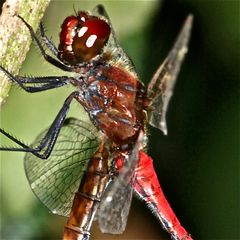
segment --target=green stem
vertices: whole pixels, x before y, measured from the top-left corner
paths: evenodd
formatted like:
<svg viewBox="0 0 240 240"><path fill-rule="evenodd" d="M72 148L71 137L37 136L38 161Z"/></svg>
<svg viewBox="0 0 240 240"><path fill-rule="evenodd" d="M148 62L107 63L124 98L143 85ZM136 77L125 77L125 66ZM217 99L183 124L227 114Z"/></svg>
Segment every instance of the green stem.
<svg viewBox="0 0 240 240"><path fill-rule="evenodd" d="M32 40L29 32L26 27L18 17L16 17L16 13L20 15L36 30L43 15L45 10L49 4L50 0L20 0L14 1L10 0L6 0L2 7L2 13L0 17L0 64L13 74L17 75L29 49ZM11 86L11 83L4 73L0 71L0 107L4 101L5 101Z"/></svg>

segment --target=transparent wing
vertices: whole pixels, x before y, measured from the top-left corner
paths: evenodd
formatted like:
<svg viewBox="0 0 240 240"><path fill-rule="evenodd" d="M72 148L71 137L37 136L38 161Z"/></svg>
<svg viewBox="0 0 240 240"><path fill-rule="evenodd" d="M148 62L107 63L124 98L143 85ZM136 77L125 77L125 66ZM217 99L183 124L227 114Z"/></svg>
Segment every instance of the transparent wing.
<svg viewBox="0 0 240 240"><path fill-rule="evenodd" d="M121 234L125 230L127 222L129 212L131 204L133 187L131 183L134 181L134 170L138 163L139 159L139 151L141 147L143 139L143 133L141 132L139 136L138 140L133 149L126 160L123 167L120 172L118 177L112 180L107 187L100 204L97 215L100 230L104 233Z"/></svg>
<svg viewBox="0 0 240 240"><path fill-rule="evenodd" d="M186 20L180 33L172 49L162 64L157 70L153 77L148 86L148 94L152 99L150 106L149 119L149 124L163 131L164 134L167 134L166 118L166 114L168 106L169 101L172 95L173 90L182 62L187 51L188 44L190 36L192 26L193 16L189 15Z"/></svg>
<svg viewBox="0 0 240 240"><path fill-rule="evenodd" d="M24 162L25 171L32 190L40 200L52 213L64 216L68 216L70 212L74 195L74 194L78 189L81 179L90 159L97 149L99 143L97 138L98 132L94 126L89 123L72 118L65 119L65 121L50 157L46 160L42 160L29 153L26 154ZM39 135L33 145L37 144L42 138L46 132L45 131Z"/></svg>
<svg viewBox="0 0 240 240"><path fill-rule="evenodd" d="M92 13L96 16L100 16L99 17L104 19L109 25L111 29L111 33L108 41L105 47L105 50L103 51L110 51L112 54L112 60L110 61L116 65L121 64L119 65L123 65L126 69L136 75L136 73L134 65L132 61L122 48L119 43L117 37L110 19L103 5L98 5L93 9Z"/></svg>
<svg viewBox="0 0 240 240"><path fill-rule="evenodd" d="M122 183L119 187L118 185L117 188L113 196L111 191L107 189L116 189L115 181L111 181L108 185L106 192L103 198L100 203L100 206L97 213L98 224L100 229L102 233L121 234L123 233L126 227L128 217L132 199L133 189L130 183L126 184Z"/></svg>

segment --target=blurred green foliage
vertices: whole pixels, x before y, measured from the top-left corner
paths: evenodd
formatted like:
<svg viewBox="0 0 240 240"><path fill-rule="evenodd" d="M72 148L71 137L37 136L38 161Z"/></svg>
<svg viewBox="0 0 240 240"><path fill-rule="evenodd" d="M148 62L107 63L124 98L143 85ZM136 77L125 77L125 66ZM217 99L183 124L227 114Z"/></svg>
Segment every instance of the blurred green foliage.
<svg viewBox="0 0 240 240"><path fill-rule="evenodd" d="M76 9L91 9L98 3L104 4L111 18L122 45L135 64L140 78L147 84L155 70L167 54L171 47L184 19L188 13L193 13L195 18L190 48L178 80L168 114L169 135L165 138L160 131L150 128L149 154L153 157L160 181L169 201L185 227L190 231L195 239L240 239L239 202L239 75L239 1L168 0L163 2L155 1L74 1L52 1L43 19L49 36L53 36L54 42L58 43L58 35L61 23L66 16L73 14L73 3ZM35 197L31 191L24 174L22 153L1 153L1 239L28 239L60 239L65 218L51 215ZM53 90L45 93L29 94L13 87L1 114L1 126L29 143L44 129L51 123L71 89L71 87ZM159 224L141 202L134 201L126 232L116 239L169 239L168 235L163 232ZM44 62L34 43L21 71L22 75L44 76L63 74ZM82 118L88 118L79 105L75 104L72 109L70 115ZM113 239L113 236L101 235L98 229L94 226L93 239ZM3 145L12 145L8 140L1 139Z"/></svg>

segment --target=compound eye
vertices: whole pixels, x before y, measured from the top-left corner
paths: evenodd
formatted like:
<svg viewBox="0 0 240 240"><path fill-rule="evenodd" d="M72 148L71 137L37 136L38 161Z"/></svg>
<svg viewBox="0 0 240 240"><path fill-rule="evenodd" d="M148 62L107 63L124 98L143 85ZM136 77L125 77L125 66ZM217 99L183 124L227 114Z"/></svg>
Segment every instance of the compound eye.
<svg viewBox="0 0 240 240"><path fill-rule="evenodd" d="M78 32L75 37L72 45L74 53L76 57L80 62L87 61L88 61L95 57L101 50L108 39L110 34L110 26L103 20L96 18L88 18L90 19L85 19L85 22L83 22L78 30Z"/></svg>
<svg viewBox="0 0 240 240"><path fill-rule="evenodd" d="M62 29L60 33L60 43L67 45L71 45L73 41L73 37L75 36L75 30L77 26L79 21L77 17L74 16L70 16L66 18L61 26Z"/></svg>

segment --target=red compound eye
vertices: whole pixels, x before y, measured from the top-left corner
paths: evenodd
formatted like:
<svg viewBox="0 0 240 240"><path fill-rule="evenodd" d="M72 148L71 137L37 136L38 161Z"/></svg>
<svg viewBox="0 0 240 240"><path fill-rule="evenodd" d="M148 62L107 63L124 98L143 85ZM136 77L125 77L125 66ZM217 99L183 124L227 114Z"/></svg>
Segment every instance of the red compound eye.
<svg viewBox="0 0 240 240"><path fill-rule="evenodd" d="M91 19L87 21L82 25L85 26L88 28L88 33L92 35L96 35L98 39L108 39L110 32L110 28L108 24L104 21L99 19L95 19L91 20Z"/></svg>
<svg viewBox="0 0 240 240"><path fill-rule="evenodd" d="M73 16L70 16L65 19L61 27L62 29L60 33L59 58L68 64L76 64L81 62L88 61L95 57L100 51L104 46L109 37L110 33L110 27L105 21L100 19L85 12L79 12L77 17Z"/></svg>
<svg viewBox="0 0 240 240"><path fill-rule="evenodd" d="M75 36L75 29L79 21L77 17L72 16L68 16L64 21L61 27L62 29L62 31L60 33L60 43L67 45L71 45L73 41L73 37Z"/></svg>
<svg viewBox="0 0 240 240"><path fill-rule="evenodd" d="M76 26L76 25L78 22L79 21L77 17L73 16L70 16L66 18L63 23L61 27L63 28L61 29L71 29Z"/></svg>
<svg viewBox="0 0 240 240"><path fill-rule="evenodd" d="M81 26L81 28L79 28L78 33L75 38L73 44L73 50L76 55L77 58L81 61L86 61L90 60L97 55L104 46L104 45L108 39L110 34L110 27L105 21L95 18L92 19L86 20Z"/></svg>

